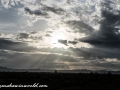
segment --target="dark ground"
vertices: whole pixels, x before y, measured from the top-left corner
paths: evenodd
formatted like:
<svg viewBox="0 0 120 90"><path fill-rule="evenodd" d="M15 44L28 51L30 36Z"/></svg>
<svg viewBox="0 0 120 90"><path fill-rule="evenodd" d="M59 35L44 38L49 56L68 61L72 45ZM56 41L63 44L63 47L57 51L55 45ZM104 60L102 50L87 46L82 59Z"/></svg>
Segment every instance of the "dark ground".
<svg viewBox="0 0 120 90"><path fill-rule="evenodd" d="M35 83L39 83L39 85L46 85L49 87L39 88L8 88L1 88L1 90L5 89L8 90L14 90L12 89L19 90L120 90L120 75L114 75L110 73L106 74L90 73L91 74L79 73L44 73L22 72L0 72L0 85L10 85L11 82L13 86L14 85L21 85L19 84L26 85L33 85Z"/></svg>

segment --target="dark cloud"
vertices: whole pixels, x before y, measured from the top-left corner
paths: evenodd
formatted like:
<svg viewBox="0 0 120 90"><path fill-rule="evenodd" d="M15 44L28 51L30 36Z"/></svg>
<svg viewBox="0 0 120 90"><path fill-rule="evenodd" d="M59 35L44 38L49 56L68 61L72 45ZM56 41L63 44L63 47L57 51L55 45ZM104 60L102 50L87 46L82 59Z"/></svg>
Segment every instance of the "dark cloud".
<svg viewBox="0 0 120 90"><path fill-rule="evenodd" d="M36 15L48 16L49 15L45 12L41 12L40 10L35 10L34 13Z"/></svg>
<svg viewBox="0 0 120 90"><path fill-rule="evenodd" d="M62 8L55 7L51 7L44 5L43 4L42 10L45 11L50 11L56 14L62 15L66 13L65 12Z"/></svg>
<svg viewBox="0 0 120 90"><path fill-rule="evenodd" d="M95 48L88 48L90 49L86 48L72 48L72 47L68 49L71 51L68 51L72 53L70 54L75 56L78 57L80 56L83 57L82 60L99 60L109 58L113 59L114 58L118 59L119 61L120 57L120 54L119 56L120 50L120 49L113 49L99 48L93 47Z"/></svg>
<svg viewBox="0 0 120 90"><path fill-rule="evenodd" d="M58 42L62 44L67 45L67 40L60 40L62 39L58 40Z"/></svg>
<svg viewBox="0 0 120 90"><path fill-rule="evenodd" d="M120 63L110 63L112 62L100 63L94 62L93 65L97 67L100 67L104 69L115 70L119 70L120 66Z"/></svg>
<svg viewBox="0 0 120 90"><path fill-rule="evenodd" d="M67 43L73 44L74 45L78 43L78 41L70 41Z"/></svg>
<svg viewBox="0 0 120 90"><path fill-rule="evenodd" d="M83 68L81 67L85 67L83 69L87 68L86 69L90 68L88 69L101 70L119 70L120 66L120 63L118 62L114 62L114 60L111 64L111 62L106 62L106 60L102 59L97 61L95 59L91 60L85 63L87 63L85 66L85 64L81 62L82 63L74 63L69 65L72 66L77 66ZM89 62L89 63L88 64L88 62Z"/></svg>
<svg viewBox="0 0 120 90"><path fill-rule="evenodd" d="M34 12L30 10L30 9L26 7L27 8L24 8L26 12L32 15L33 13L34 15Z"/></svg>
<svg viewBox="0 0 120 90"><path fill-rule="evenodd" d="M29 34L25 33L21 33L17 36L21 39L25 39L29 38Z"/></svg>
<svg viewBox="0 0 120 90"><path fill-rule="evenodd" d="M73 21L69 21L65 22L69 25L69 27L73 29L73 31L87 34L90 34L94 32L94 29L93 28L82 21L78 21L74 20ZM76 31L76 29L77 29L77 30Z"/></svg>
<svg viewBox="0 0 120 90"><path fill-rule="evenodd" d="M101 15L103 18L100 23L100 27L99 31L95 33L88 37L81 39L80 41L89 43L95 46L107 47L111 47L116 48L120 47L120 37L119 28L116 28L116 26L120 24L120 13L118 10L116 15L113 10L111 13L111 9L109 6L108 8L109 2L106 7L105 5L106 8L102 9L101 14Z"/></svg>
<svg viewBox="0 0 120 90"><path fill-rule="evenodd" d="M92 55L93 54L88 51L90 50L86 51L85 49L80 48L76 48L70 47L69 49L70 51L68 52L72 52L69 54L76 56L76 57L80 57L80 56L84 58L85 59L90 59L90 58Z"/></svg>
<svg viewBox="0 0 120 90"><path fill-rule="evenodd" d="M41 4L39 5L41 5L41 9L39 10L35 10L33 11L27 7L23 9L27 12L25 13L27 13L31 15L33 15L33 14L37 16L42 16L46 18L49 18L49 14L46 12L50 12L49 11L59 15L63 15L67 12L61 8L57 7L51 7Z"/></svg>
<svg viewBox="0 0 120 90"><path fill-rule="evenodd" d="M33 11L26 7L26 8L23 9L27 12L25 13L27 13L31 15L33 15L33 14L37 16L42 16L47 18L49 15L47 13L40 10L35 10Z"/></svg>
<svg viewBox="0 0 120 90"><path fill-rule="evenodd" d="M47 37L51 37L51 35L49 34L44 35Z"/></svg>
<svg viewBox="0 0 120 90"><path fill-rule="evenodd" d="M35 40L43 40L42 36L31 36L28 38Z"/></svg>
<svg viewBox="0 0 120 90"><path fill-rule="evenodd" d="M18 35L17 35L16 39L20 40L23 39L29 39L38 40L42 40L42 36L38 36L33 34L35 34L38 32L33 32L31 33L27 34L29 33L21 33ZM35 35L33 36L31 35Z"/></svg>
<svg viewBox="0 0 120 90"><path fill-rule="evenodd" d="M32 34L36 34L38 32L34 31L29 32Z"/></svg>
<svg viewBox="0 0 120 90"><path fill-rule="evenodd" d="M13 40L9 40L2 38L4 39L0 39L0 49L10 50L17 51L21 51L25 52L37 50L38 49L28 46L28 44L20 42L12 41Z"/></svg>
<svg viewBox="0 0 120 90"><path fill-rule="evenodd" d="M66 3L71 4L71 0L67 0Z"/></svg>

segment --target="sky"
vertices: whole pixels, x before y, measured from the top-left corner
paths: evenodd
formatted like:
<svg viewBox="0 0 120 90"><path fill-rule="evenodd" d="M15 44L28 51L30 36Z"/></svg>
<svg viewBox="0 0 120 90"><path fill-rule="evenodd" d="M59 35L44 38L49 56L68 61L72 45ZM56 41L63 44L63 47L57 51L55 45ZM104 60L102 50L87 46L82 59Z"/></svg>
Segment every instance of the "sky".
<svg viewBox="0 0 120 90"><path fill-rule="evenodd" d="M118 0L61 0L0 0L0 66L16 69L31 69L64 70L84 69L95 70L120 70L120 1Z"/></svg>

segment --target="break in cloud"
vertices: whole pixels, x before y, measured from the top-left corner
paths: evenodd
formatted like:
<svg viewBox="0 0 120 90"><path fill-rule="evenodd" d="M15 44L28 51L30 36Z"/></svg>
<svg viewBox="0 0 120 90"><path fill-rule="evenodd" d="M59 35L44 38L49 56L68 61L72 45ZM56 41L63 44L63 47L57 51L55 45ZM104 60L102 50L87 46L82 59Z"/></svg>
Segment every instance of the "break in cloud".
<svg viewBox="0 0 120 90"><path fill-rule="evenodd" d="M0 58L0 65L3 66L13 68L30 68L53 69L96 69L115 70L119 70L120 62L120 55L119 57L120 49L120 34L119 36L120 31L119 27L120 21L120 1L118 0L110 1L112 0L53 0L0 0Z"/></svg>

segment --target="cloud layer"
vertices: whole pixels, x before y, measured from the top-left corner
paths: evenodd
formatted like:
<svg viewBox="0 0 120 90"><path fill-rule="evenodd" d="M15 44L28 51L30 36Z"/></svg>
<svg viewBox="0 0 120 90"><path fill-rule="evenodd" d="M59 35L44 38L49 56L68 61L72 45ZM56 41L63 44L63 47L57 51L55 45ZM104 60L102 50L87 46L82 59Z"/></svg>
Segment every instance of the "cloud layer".
<svg viewBox="0 0 120 90"><path fill-rule="evenodd" d="M120 25L119 27L120 21L120 1L118 0L110 1L112 0L54 0L0 0L0 58L0 65L13 68L25 68L58 69L96 69L115 70L119 70L120 60L120 55L119 57L120 49ZM19 65L15 64L19 63Z"/></svg>
<svg viewBox="0 0 120 90"><path fill-rule="evenodd" d="M87 42L94 45L106 47L106 48L108 47L119 48L120 44L119 45L120 40L120 36L119 29L117 26L119 26L120 15L119 11L111 12L112 7L111 9L110 4L111 3L107 3L107 5L105 2L105 5L101 12L101 15L103 19L100 21L100 27L98 32L94 33L88 37L85 38L80 41Z"/></svg>

